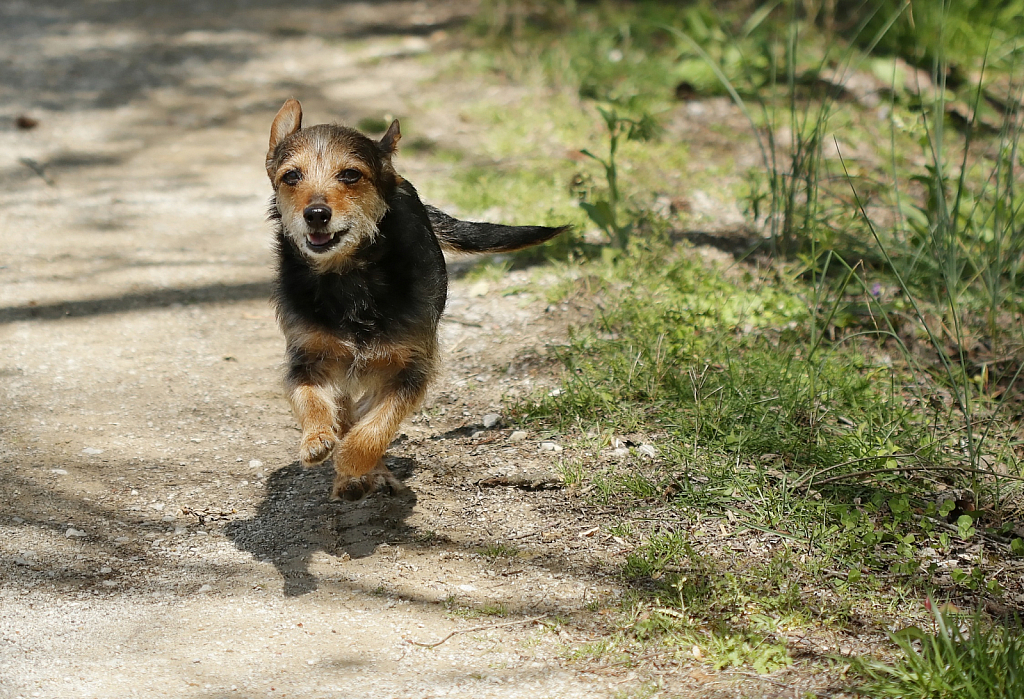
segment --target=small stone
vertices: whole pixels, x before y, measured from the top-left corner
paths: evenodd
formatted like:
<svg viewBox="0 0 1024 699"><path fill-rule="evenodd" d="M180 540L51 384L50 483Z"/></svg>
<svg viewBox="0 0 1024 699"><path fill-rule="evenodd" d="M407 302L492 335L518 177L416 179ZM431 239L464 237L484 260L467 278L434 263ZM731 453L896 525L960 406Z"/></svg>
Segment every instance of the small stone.
<svg viewBox="0 0 1024 699"><path fill-rule="evenodd" d="M102 586L111 588L117 586L117 582L113 580L104 580L100 582Z"/></svg>
<svg viewBox="0 0 1024 699"><path fill-rule="evenodd" d="M115 544L116 543L126 543L130 541L129 537L123 536L121 536L114 539Z"/></svg>
<svg viewBox="0 0 1024 699"><path fill-rule="evenodd" d="M102 574L108 574L112 572L112 568L108 566L103 566L105 567L100 568L99 573Z"/></svg>
<svg viewBox="0 0 1024 699"><path fill-rule="evenodd" d="M548 396L552 397L556 397L562 394L562 389L558 388L556 388L551 390L548 394Z"/></svg>
<svg viewBox="0 0 1024 699"><path fill-rule="evenodd" d="M82 450L82 452L88 455L98 455L103 453L104 450L90 447L87 447Z"/></svg>
<svg viewBox="0 0 1024 699"><path fill-rule="evenodd" d="M637 448L641 454L651 458L655 457L657 454L657 449L652 445L648 444L644 444Z"/></svg>
<svg viewBox="0 0 1024 699"><path fill-rule="evenodd" d="M153 503L149 505L149 507L157 511L161 511L164 509L165 505L164 503Z"/></svg>
<svg viewBox="0 0 1024 699"><path fill-rule="evenodd" d="M65 538L79 538L87 536L86 532L77 529L69 526L65 533Z"/></svg>
<svg viewBox="0 0 1024 699"><path fill-rule="evenodd" d="M68 471L64 469L54 468L55 469L50 469L51 473L53 473L57 475L68 475Z"/></svg>
<svg viewBox="0 0 1024 699"><path fill-rule="evenodd" d="M622 458L629 456L629 449L624 447L620 447L613 450L612 453L615 457Z"/></svg>
<svg viewBox="0 0 1024 699"><path fill-rule="evenodd" d="M12 517L12 521L16 524L21 524L25 522L25 519L22 518L17 516L13 516L15 517Z"/></svg>
<svg viewBox="0 0 1024 699"><path fill-rule="evenodd" d="M201 594L206 593L212 591L213 587L207 584L203 584L197 591L198 594Z"/></svg>
<svg viewBox="0 0 1024 699"><path fill-rule="evenodd" d="M253 469L258 469L263 466L263 462L257 459L249 460L249 467Z"/></svg>
<svg viewBox="0 0 1024 699"><path fill-rule="evenodd" d="M540 450L548 452L560 452L564 449L561 446L553 442L542 442L540 445Z"/></svg>
<svg viewBox="0 0 1024 699"><path fill-rule="evenodd" d="M472 592L477 589L473 586L468 584L458 585L458 590L465 592Z"/></svg>
<svg viewBox="0 0 1024 699"><path fill-rule="evenodd" d="M486 435L485 434L484 432L479 430L473 432L470 437L472 439L478 439Z"/></svg>
<svg viewBox="0 0 1024 699"><path fill-rule="evenodd" d="M521 442L526 440L528 435L527 431L518 430L511 433L509 440L511 442Z"/></svg>
<svg viewBox="0 0 1024 699"><path fill-rule="evenodd" d="M30 566L32 562L25 558L16 556L12 559L14 563L19 566Z"/></svg>
<svg viewBox="0 0 1024 699"><path fill-rule="evenodd" d="M490 429L497 425L501 418L499 414L490 413L483 416L482 423L485 429Z"/></svg>

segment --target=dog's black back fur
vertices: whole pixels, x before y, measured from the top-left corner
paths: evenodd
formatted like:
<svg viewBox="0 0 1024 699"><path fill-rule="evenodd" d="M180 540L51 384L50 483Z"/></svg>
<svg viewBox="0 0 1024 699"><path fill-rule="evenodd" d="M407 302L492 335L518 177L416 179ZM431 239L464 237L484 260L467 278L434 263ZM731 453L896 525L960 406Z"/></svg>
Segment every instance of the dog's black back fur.
<svg viewBox="0 0 1024 699"><path fill-rule="evenodd" d="M444 258L431 226L427 212L411 183L401 181L384 194L389 208L378 226L378 235L358 250L343 268L325 273L315 271L293 241L279 229L277 235L278 274L275 299L280 310L340 337L365 345L372 341L396 341L414 334L433 333L445 305L447 294L447 276ZM276 207L272 204L270 217L275 218Z"/></svg>

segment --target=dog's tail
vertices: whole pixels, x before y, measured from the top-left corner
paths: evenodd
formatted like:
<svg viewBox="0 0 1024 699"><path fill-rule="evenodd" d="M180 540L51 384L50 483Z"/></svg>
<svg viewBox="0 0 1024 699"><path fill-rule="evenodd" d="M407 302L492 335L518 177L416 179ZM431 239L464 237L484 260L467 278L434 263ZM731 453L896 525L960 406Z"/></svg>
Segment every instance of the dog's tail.
<svg viewBox="0 0 1024 699"><path fill-rule="evenodd" d="M517 250L544 242L565 231L569 230L570 226L553 227L537 226L514 226L490 223L462 221L451 216L428 204L426 208L435 234L442 248L449 251L472 253L508 252Z"/></svg>

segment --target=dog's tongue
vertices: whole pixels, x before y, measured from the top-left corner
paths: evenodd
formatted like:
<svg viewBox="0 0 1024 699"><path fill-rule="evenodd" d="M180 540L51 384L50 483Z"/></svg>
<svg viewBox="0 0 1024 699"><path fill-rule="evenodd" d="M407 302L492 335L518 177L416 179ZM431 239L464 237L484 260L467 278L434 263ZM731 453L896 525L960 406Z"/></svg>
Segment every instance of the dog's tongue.
<svg viewBox="0 0 1024 699"><path fill-rule="evenodd" d="M327 243L331 240L332 236L329 232L324 232L322 233L313 233L308 236L311 243L315 245L323 245Z"/></svg>

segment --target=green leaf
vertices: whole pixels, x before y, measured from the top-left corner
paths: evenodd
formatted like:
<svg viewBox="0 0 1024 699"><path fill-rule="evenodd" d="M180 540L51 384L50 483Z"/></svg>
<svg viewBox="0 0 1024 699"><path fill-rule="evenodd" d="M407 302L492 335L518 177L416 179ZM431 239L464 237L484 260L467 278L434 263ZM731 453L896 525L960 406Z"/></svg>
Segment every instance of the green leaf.
<svg viewBox="0 0 1024 699"><path fill-rule="evenodd" d="M916 626L908 626L892 634L893 639L909 641L920 640L924 640L927 636L923 630Z"/></svg>
<svg viewBox="0 0 1024 699"><path fill-rule="evenodd" d="M970 539L977 532L973 525L974 521L970 515L965 514L960 516L956 521L959 536L963 539Z"/></svg>
<svg viewBox="0 0 1024 699"><path fill-rule="evenodd" d="M613 231L615 227L615 219L609 202L605 200L599 200L593 203L581 202L580 207L584 209L590 219L599 227L607 232Z"/></svg>

